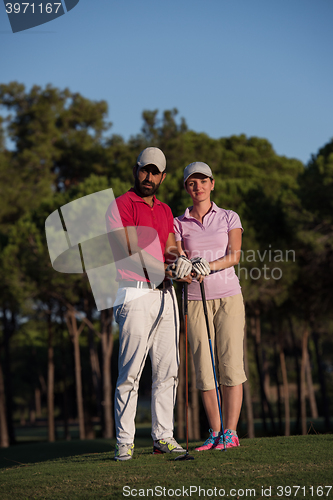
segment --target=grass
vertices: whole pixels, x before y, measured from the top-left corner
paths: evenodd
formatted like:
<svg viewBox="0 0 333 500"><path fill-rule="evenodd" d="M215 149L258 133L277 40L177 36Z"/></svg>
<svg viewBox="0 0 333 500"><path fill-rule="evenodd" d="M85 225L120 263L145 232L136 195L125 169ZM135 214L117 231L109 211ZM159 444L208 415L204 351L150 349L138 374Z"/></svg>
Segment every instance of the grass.
<svg viewBox="0 0 333 500"><path fill-rule="evenodd" d="M223 452L214 451L198 453L193 451L196 443L190 443L190 452L196 459L192 461L174 462L176 454L152 455L152 445L149 440L137 438L134 459L121 463L112 461L114 441L106 440L77 441L20 445L0 450L0 500L49 499L123 499L127 497L180 498L220 498L224 491L224 496L237 500L250 497L255 499L274 498L287 498L291 486L291 498L310 499L321 497L333 499L333 488L320 488L333 485L333 434L303 436L245 439L241 440L241 447ZM293 486L300 486L298 492Z"/></svg>

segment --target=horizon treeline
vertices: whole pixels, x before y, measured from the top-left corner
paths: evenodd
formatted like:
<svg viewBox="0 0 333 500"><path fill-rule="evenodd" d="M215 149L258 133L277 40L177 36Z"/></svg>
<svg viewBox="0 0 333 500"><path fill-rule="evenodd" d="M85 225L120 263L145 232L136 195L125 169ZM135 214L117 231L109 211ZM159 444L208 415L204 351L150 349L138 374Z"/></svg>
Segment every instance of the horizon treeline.
<svg viewBox="0 0 333 500"><path fill-rule="evenodd" d="M57 421L64 424L64 437L69 438L69 422L78 422L80 439L95 436L94 425L99 422L102 436L109 438L114 436L113 395L117 374L117 328L113 321L112 309L97 311L86 273L78 274L61 274L52 269L45 237L45 221L52 212L73 200L111 187L117 197L133 185L133 170L138 155L145 147L156 146L163 150L167 159L167 176L158 193L158 198L170 206L175 217L182 214L191 201L183 187L183 169L189 162L202 161L209 164L216 180L213 200L218 206L238 212L244 227L242 257L236 269L243 291L247 317L245 361L249 381L244 384L244 402L240 423L249 437L255 436L255 422L261 421L262 432L273 434L308 433L310 419L320 421L323 432L331 429L333 382L333 301L333 140L321 147L305 166L300 160L277 155L267 139L242 135L214 139L205 134L189 130L184 118L179 118L177 110L147 110L142 112L143 128L127 141L111 132L106 101L94 102L66 89L61 90L49 85L44 88L34 86L28 91L21 83L0 84L0 446L5 447L15 443L15 427L18 421L48 419L48 441L55 441ZM205 417L194 381L193 366L190 362L190 438L198 439L207 432ZM181 363L176 413L178 439L184 437L184 367ZM140 386L140 394L147 398L150 392L149 371L145 370ZM183 360L184 345L181 341L181 355ZM178 297L182 290L176 284Z"/></svg>

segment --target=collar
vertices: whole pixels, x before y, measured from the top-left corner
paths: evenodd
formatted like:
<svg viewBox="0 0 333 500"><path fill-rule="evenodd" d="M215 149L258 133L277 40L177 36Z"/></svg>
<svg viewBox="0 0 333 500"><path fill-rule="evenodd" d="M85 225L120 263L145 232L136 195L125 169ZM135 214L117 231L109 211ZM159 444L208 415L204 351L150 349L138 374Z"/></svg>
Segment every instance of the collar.
<svg viewBox="0 0 333 500"><path fill-rule="evenodd" d="M136 194L134 188L131 188L128 192L128 194L130 198L133 202L140 202L144 203L148 205L140 196ZM153 199L153 206L158 205L162 204L161 203L156 197L154 194Z"/></svg>
<svg viewBox="0 0 333 500"><path fill-rule="evenodd" d="M193 218L190 213L190 209L194 208L193 207L193 206L186 208L184 215L184 218L193 219ZM205 215L208 215L213 212L217 212L218 210L218 209L217 205L213 202L212 201L211 208L207 214Z"/></svg>

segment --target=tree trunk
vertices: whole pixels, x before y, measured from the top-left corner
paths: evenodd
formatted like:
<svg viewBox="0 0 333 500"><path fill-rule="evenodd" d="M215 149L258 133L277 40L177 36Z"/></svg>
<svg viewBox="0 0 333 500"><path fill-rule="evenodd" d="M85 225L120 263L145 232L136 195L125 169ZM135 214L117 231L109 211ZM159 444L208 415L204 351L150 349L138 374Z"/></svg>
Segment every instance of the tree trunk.
<svg viewBox="0 0 333 500"><path fill-rule="evenodd" d="M327 396L326 380L323 368L322 360L322 356L319 345L319 336L317 332L313 332L313 336L315 347L318 370L319 381L321 389L322 412L324 416L325 420L326 432L330 431L330 419L329 400Z"/></svg>
<svg viewBox="0 0 333 500"><path fill-rule="evenodd" d="M196 379L195 368L192 353L190 353L189 360L190 358L191 376L191 405L192 411L193 433L193 439L200 440L200 423L199 408L200 410L199 403L199 393L196 387Z"/></svg>
<svg viewBox="0 0 333 500"><path fill-rule="evenodd" d="M179 350L180 362L178 372L179 381L178 385L177 396L177 437L179 441L185 439L184 423L185 409L185 402L184 398L185 386L185 371L184 348L184 334L182 329L180 333L179 346Z"/></svg>
<svg viewBox="0 0 333 500"><path fill-rule="evenodd" d="M48 321L48 366L47 389L47 398L48 420L48 442L55 442L55 433L54 410L54 360L53 337L53 330L51 322L51 313L49 313L47 321Z"/></svg>
<svg viewBox="0 0 333 500"><path fill-rule="evenodd" d="M275 376L275 381L277 389L277 406L278 410L279 428L279 432L282 433L282 414L281 405L282 407L281 400L281 392L279 378L279 357L277 352L276 343L274 343L274 362L275 368L274 372Z"/></svg>
<svg viewBox="0 0 333 500"><path fill-rule="evenodd" d="M269 367L269 363L267 359L265 350L262 349L262 364L263 374L264 390L266 398L270 401L271 386L270 382Z"/></svg>
<svg viewBox="0 0 333 500"><path fill-rule="evenodd" d="M281 346L280 347L280 359L282 376L283 384L284 406L285 408L285 436L290 436L290 409L289 390L289 386L288 382L286 365L284 352Z"/></svg>
<svg viewBox="0 0 333 500"><path fill-rule="evenodd" d="M307 350L306 371L306 377L308 393L312 418L317 420L318 416L318 412L313 383L312 374L311 364L310 361L309 353Z"/></svg>
<svg viewBox="0 0 333 500"><path fill-rule="evenodd" d="M79 337L76 332L73 337L74 349L75 371L76 388L77 406L78 415L79 423L79 429L80 439L85 439L85 428L84 419L83 398L81 372L80 348L79 345Z"/></svg>
<svg viewBox="0 0 333 500"><path fill-rule="evenodd" d="M68 397L67 378L68 372L66 358L66 349L67 345L66 341L64 337L63 328L61 328L61 344L60 348L62 361L61 363L61 367L63 382L63 410L64 432L64 439L68 441L71 440L71 437L69 429L69 412ZM62 327L64 319L63 315L61 325Z"/></svg>
<svg viewBox="0 0 333 500"><path fill-rule="evenodd" d="M92 308L87 298L84 301L85 306L85 310L86 316L89 321L88 328L88 341L89 349L90 363L92 374L92 381L95 398L96 402L97 410L97 414L99 418L102 418L102 383L101 370L97 351L96 346L94 340L94 335L95 331L92 327ZM102 311L101 316L102 317Z"/></svg>
<svg viewBox="0 0 333 500"><path fill-rule="evenodd" d="M258 339L258 332L256 326L256 317L252 315L251 320L251 332L254 340L255 352L255 357L257 368L259 380L260 395L261 409L261 414L263 426L264 430L267 431L267 427L265 410L264 405L264 388L263 377L260 362L259 346L260 340L260 336Z"/></svg>
<svg viewBox="0 0 333 500"><path fill-rule="evenodd" d="M296 428L296 432L300 432L301 409L301 371L299 363L300 352L296 344L296 340L291 317L289 315L288 319L293 348L293 352L295 363L295 368L297 379L297 409Z"/></svg>
<svg viewBox="0 0 333 500"><path fill-rule="evenodd" d="M1 363L0 366L0 447L5 448L9 447L10 442L9 441L9 437L7 424L6 413L6 406L5 393L3 373Z"/></svg>
<svg viewBox="0 0 333 500"><path fill-rule="evenodd" d="M30 425L35 425L36 419L36 412L34 408L32 407L30 407L29 410L29 419Z"/></svg>
<svg viewBox="0 0 333 500"><path fill-rule="evenodd" d="M83 397L82 387L81 370L81 363L80 356L79 337L84 325L83 321L79 329L77 328L76 311L74 310L68 311L67 310L66 319L69 331L74 347L75 378L76 384L76 390L77 408L79 424L79 431L80 439L85 439L85 429L84 416Z"/></svg>
<svg viewBox="0 0 333 500"><path fill-rule="evenodd" d="M112 394L111 371L111 359L113 347L112 321L113 313L113 309L109 309L101 312L101 327L102 347L103 369L103 397L104 419L104 438L110 438L114 437L114 431L113 408L111 394Z"/></svg>
<svg viewBox="0 0 333 500"><path fill-rule="evenodd" d="M261 360L262 356L260 354L261 336L260 313L258 309L255 313L255 317L251 318L252 322L252 333L254 334L255 344L255 351L256 361L259 377L261 397L262 413L264 430L267 430L265 410L265 405L267 408L270 419L273 433L275 434L275 426L273 412L265 390L265 384L264 375L263 371L261 367Z"/></svg>
<svg viewBox="0 0 333 500"><path fill-rule="evenodd" d="M302 345L302 350L301 373L301 423L302 435L307 435L307 427L306 406L306 368L308 352L307 351L307 346L308 342L309 332L307 325L306 325L303 332Z"/></svg>
<svg viewBox="0 0 333 500"><path fill-rule="evenodd" d="M247 352L247 327L245 324L244 339L244 364L246 375L248 380L244 384L244 394L246 410L247 422L247 434L249 438L254 438L255 436L254 422L252 401L251 394L251 389L249 379L248 353Z"/></svg>
<svg viewBox="0 0 333 500"><path fill-rule="evenodd" d="M15 314L10 310L10 320L8 319L7 314L8 310L4 307L2 313L3 326L4 348L3 374L6 405L6 416L9 439L11 445L15 444L15 436L13 420L13 406L12 383L11 363L10 340L16 328Z"/></svg>
<svg viewBox="0 0 333 500"><path fill-rule="evenodd" d="M42 412L41 397L41 392L40 388L36 387L35 390L35 405L36 417L39 418L42 416Z"/></svg>

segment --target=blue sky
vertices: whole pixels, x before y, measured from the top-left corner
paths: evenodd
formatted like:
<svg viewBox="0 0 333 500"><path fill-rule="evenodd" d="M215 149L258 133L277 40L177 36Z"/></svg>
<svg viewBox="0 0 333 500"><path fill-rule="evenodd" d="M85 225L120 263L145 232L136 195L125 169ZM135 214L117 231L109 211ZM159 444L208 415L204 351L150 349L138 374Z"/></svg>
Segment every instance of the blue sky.
<svg viewBox="0 0 333 500"><path fill-rule="evenodd" d="M191 129L217 138L243 133L247 135L267 138L278 154L297 158L305 162L333 137L333 60L333 3L329 0L280 0L275 2L267 0L154 0L80 0L78 5L63 16L51 22L24 32L13 34L2 3L0 3L0 83L6 83L15 80L25 84L28 89L35 84L43 86L49 83L62 89L66 87L92 100L107 100L109 107L109 120L113 122L112 133L120 134L126 139L140 131L142 124L141 114L144 109L170 109L176 107Z"/></svg>

